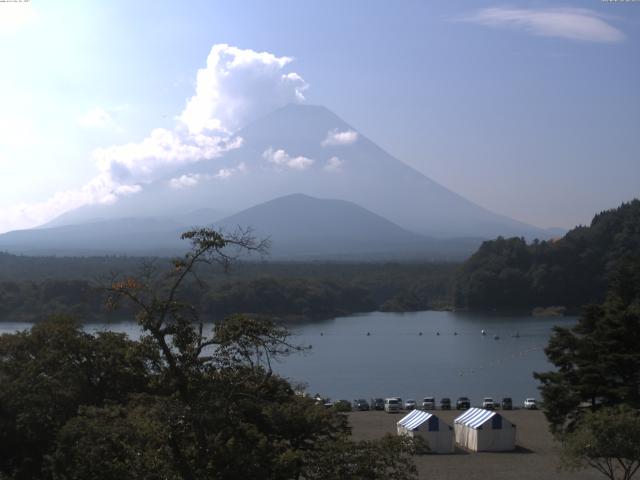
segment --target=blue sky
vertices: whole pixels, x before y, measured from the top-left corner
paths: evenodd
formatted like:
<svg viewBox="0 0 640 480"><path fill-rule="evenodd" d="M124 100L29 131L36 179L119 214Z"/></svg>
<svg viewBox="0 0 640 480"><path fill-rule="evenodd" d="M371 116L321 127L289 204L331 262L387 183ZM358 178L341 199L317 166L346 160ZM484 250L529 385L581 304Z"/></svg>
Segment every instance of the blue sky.
<svg viewBox="0 0 640 480"><path fill-rule="evenodd" d="M524 2L322 1L219 1L164 2L143 0L102 2L34 0L26 4L0 4L0 231L31 226L94 198L78 191L97 178L96 150L143 141L156 128L172 130L196 89L196 72L204 66L213 45L222 44L293 59L281 69L303 78L305 102L327 106L390 153L449 188L487 208L542 227L568 227L588 222L594 213L640 195L640 2ZM247 88L246 101L263 102L251 88ZM242 120L251 120L251 109Z"/></svg>

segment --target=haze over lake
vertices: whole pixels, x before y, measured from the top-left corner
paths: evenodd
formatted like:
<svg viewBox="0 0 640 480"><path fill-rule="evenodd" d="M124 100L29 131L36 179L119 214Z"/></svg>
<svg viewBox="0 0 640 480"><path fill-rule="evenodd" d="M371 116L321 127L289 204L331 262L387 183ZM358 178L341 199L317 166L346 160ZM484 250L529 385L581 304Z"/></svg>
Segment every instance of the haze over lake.
<svg viewBox="0 0 640 480"><path fill-rule="evenodd" d="M313 347L303 355L295 353L274 365L276 372L295 381L305 381L311 394L318 392L334 399L345 399L398 396L420 400L425 396L447 397L469 396L473 403L480 403L485 396L493 396L495 401L510 395L518 406L528 396L538 397L538 382L533 379L532 372L552 369L542 350L547 345L553 325L569 326L575 323L575 317L552 318L474 313L425 311L405 314L375 312L295 325L293 343ZM125 333L134 338L139 336L140 329L134 321L108 324L87 324L86 329L91 332L106 329ZM0 322L0 334L28 328L31 324ZM484 328L486 336L480 334Z"/></svg>

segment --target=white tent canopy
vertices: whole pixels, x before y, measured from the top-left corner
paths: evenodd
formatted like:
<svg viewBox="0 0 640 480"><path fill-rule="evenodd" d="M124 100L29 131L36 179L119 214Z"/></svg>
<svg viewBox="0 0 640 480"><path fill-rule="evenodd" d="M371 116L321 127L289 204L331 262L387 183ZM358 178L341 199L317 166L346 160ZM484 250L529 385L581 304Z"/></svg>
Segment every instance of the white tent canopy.
<svg viewBox="0 0 640 480"><path fill-rule="evenodd" d="M478 408L471 408L454 420L455 441L461 446L473 451L509 451L515 449L516 435L516 426L510 422L497 412Z"/></svg>
<svg viewBox="0 0 640 480"><path fill-rule="evenodd" d="M406 435L412 437L420 436L426 441L431 452L436 453L453 453L455 447L452 427L443 422L436 416L430 413L419 410L414 410L397 422L397 430L399 435Z"/></svg>

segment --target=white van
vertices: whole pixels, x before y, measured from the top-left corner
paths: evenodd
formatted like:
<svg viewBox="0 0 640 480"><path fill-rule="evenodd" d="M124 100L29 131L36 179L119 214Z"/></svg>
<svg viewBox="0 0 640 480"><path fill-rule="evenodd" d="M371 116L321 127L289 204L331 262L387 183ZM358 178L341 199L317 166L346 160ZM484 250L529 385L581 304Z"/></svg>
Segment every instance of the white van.
<svg viewBox="0 0 640 480"><path fill-rule="evenodd" d="M390 397L392 398L387 398L385 399L385 403L384 410L388 413L395 413L400 412L401 408L402 405L400 400L399 399L395 397Z"/></svg>

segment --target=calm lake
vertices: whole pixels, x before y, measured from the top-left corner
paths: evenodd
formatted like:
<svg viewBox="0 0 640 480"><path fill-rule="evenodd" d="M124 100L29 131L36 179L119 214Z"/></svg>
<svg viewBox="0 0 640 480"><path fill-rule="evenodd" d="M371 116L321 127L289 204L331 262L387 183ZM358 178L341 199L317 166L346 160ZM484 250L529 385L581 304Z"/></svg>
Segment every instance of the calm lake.
<svg viewBox="0 0 640 480"><path fill-rule="evenodd" d="M554 325L571 326L577 321L575 317L543 318L489 314L426 311L406 314L376 312L295 325L293 343L312 347L308 352L289 356L273 366L279 373L296 382L306 381L310 393L318 392L333 399L345 399L399 396L405 399L413 398L420 401L424 396L449 397L454 401L459 396L469 396L473 404L481 403L483 396L493 396L495 401L505 396L512 396L515 405L521 405L525 397L539 397L537 383L532 376L532 371L544 371L551 368L543 352ZM104 324L88 324L87 331L110 330L127 333L134 338L139 336L139 327L133 322ZM29 324L5 322L0 324L0 333L14 332L19 329L30 328Z"/></svg>

